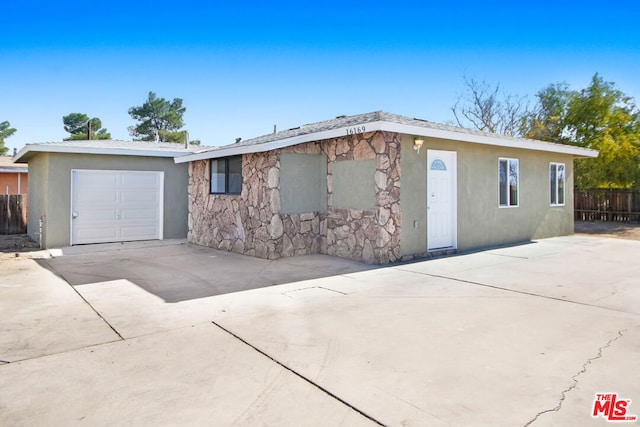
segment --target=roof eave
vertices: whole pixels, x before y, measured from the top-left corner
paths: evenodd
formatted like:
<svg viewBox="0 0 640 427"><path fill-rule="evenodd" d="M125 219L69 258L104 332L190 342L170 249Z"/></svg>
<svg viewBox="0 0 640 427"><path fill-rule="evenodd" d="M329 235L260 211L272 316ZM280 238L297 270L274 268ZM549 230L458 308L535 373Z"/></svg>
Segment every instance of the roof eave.
<svg viewBox="0 0 640 427"><path fill-rule="evenodd" d="M386 122L389 126L383 130L401 133L450 140L511 148L516 148L572 155L578 157L590 157L594 158L598 156L599 151L585 148L530 139L508 138L497 136L483 135L430 128L418 126Z"/></svg>
<svg viewBox="0 0 640 427"><path fill-rule="evenodd" d="M420 126L383 121L364 123L367 132L376 131L386 131L419 136L489 145L565 154L581 157L593 158L597 157L599 152L591 149L527 139L513 139L487 135L483 135L424 127ZM180 163L268 151L309 142L316 141L349 135L349 131L354 129L353 125L344 127L301 135L253 145L226 146L218 149L180 156L174 159L175 163Z"/></svg>
<svg viewBox="0 0 640 427"><path fill-rule="evenodd" d="M28 173L28 168L22 167L15 168L9 167L0 167L0 173Z"/></svg>
<svg viewBox="0 0 640 427"><path fill-rule="evenodd" d="M28 144L16 154L13 159L14 163L27 162L36 154L41 153L56 153L79 154L121 155L130 156L162 157L171 158L182 156L189 153L174 151L160 151L135 149L111 148L83 147L56 146L48 145L44 145Z"/></svg>

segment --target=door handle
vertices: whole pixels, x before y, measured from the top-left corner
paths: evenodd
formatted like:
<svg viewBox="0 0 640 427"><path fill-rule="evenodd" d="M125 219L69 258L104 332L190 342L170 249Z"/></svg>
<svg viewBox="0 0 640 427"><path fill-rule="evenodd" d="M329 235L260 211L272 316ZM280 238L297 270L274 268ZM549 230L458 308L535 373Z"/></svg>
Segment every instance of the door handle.
<svg viewBox="0 0 640 427"><path fill-rule="evenodd" d="M77 213L79 212L72 212L72 219L73 219L77 218L79 214Z"/></svg>

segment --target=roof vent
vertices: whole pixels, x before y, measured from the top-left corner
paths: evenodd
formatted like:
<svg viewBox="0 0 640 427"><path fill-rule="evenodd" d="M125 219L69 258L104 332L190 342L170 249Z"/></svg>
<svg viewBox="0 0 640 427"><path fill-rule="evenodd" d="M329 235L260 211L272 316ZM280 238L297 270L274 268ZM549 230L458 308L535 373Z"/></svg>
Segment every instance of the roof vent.
<svg viewBox="0 0 640 427"><path fill-rule="evenodd" d="M238 143L243 139L239 137L235 139L235 143L237 144Z"/></svg>

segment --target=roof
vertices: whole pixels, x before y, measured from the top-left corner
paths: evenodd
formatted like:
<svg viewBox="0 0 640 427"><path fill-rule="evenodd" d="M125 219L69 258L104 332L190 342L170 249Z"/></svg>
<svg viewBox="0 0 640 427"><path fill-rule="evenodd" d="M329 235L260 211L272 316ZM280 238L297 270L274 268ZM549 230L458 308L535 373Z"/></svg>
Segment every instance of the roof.
<svg viewBox="0 0 640 427"><path fill-rule="evenodd" d="M529 139L525 139L488 133L389 113L382 111L377 111L369 113L349 116L339 116L334 119L313 123L224 146L201 149L191 154L176 158L177 163L235 155L262 152L308 142L345 136L355 133L375 131L388 131L424 137L428 137L490 145L560 153L573 155L577 157L597 157L598 151L584 148Z"/></svg>
<svg viewBox="0 0 640 427"><path fill-rule="evenodd" d="M12 157L8 156L0 156L0 173L28 173L28 165L26 164L17 163L17 164L13 162Z"/></svg>
<svg viewBox="0 0 640 427"><path fill-rule="evenodd" d="M116 155L156 157L177 157L192 153L204 147L196 146L190 146L186 150L183 144L146 141L95 140L80 140L76 141L65 141L36 143L28 144L18 152L13 160L27 162L38 153L62 153Z"/></svg>

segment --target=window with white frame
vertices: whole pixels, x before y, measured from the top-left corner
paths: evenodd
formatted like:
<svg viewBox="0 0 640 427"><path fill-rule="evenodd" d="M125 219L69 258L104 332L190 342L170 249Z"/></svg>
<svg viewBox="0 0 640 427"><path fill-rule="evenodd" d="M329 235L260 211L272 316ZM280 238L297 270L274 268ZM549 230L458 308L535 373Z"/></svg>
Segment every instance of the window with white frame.
<svg viewBox="0 0 640 427"><path fill-rule="evenodd" d="M550 163L550 206L563 206L565 203L565 163Z"/></svg>
<svg viewBox="0 0 640 427"><path fill-rule="evenodd" d="M517 207L519 204L519 160L510 158L499 158L499 165L498 169L499 175L499 207Z"/></svg>
<svg viewBox="0 0 640 427"><path fill-rule="evenodd" d="M212 159L210 165L211 176L210 187L210 193L215 194L240 194L242 190L242 156L235 156L226 158Z"/></svg>

